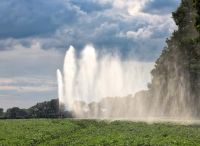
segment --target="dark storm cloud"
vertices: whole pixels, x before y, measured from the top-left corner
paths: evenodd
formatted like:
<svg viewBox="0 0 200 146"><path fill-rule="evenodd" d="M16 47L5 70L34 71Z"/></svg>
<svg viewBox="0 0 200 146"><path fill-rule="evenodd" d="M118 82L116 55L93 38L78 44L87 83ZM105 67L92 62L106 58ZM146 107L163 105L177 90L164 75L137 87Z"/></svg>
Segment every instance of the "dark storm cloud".
<svg viewBox="0 0 200 146"><path fill-rule="evenodd" d="M169 15L173 9L177 6L178 0L171 0L167 1L159 0L150 1L144 6L145 14L148 14L145 17L139 13L135 16L131 16L126 9L117 9L112 6L112 2L108 3L103 3L93 0L87 0L83 1L75 0L51 0L47 1L35 0L2 0L0 6L0 19L1 17L0 26L0 50L14 49L13 48L17 41L24 46L28 48L31 44L33 39L39 41L43 49L55 48L64 51L72 44L76 49L80 50L89 43L94 45L97 49L110 51L117 50L123 55L138 52L138 58L144 57L144 54L139 54L138 50L141 46L141 41L147 41L148 43L142 43L143 47L142 50L150 51L148 49L155 48L151 52L159 51L163 48L156 49L162 45L156 44L157 39L161 40L160 44L164 45L164 40L169 36L171 32L169 28L172 26L168 16L158 15L158 19L152 22L154 16L150 12L161 11L166 13ZM152 52L152 56L145 57L151 60L155 59L157 57Z"/></svg>
<svg viewBox="0 0 200 146"><path fill-rule="evenodd" d="M149 51L149 46L154 46L152 52L159 51L163 48L157 49L160 45L155 43L158 37L162 45L164 41L170 34L169 27L171 27L168 19L164 22L156 22L158 23L151 22L151 13L155 13L157 12L165 14L170 14L172 10L174 10L179 0L171 0L167 1L159 0L149 1L144 7L144 12L150 16L142 19L141 16L130 16L126 8L122 9L117 9L112 6L112 1L104 2L93 0L86 0L82 1L78 0L50 0L46 1L38 0L2 0L0 3L0 50L12 49L12 46L18 41L24 46L28 48L31 44L32 39L35 39L41 43L43 49L56 48L64 51L72 44L76 49L80 50L88 43L92 44L99 50L105 49L109 51L117 50L123 55L130 54L130 52L138 52L138 58L145 56L139 53L138 49L141 48L141 42L147 40L149 45L143 46L142 50ZM137 32L141 29L146 29L151 26L152 28L143 32ZM151 59L151 60L158 56L152 55L145 58ZM148 33L152 33L149 37L144 36ZM164 23L165 23L163 28L158 27ZM131 36L129 36L129 32L131 32ZM158 18L162 20L162 17Z"/></svg>
<svg viewBox="0 0 200 146"><path fill-rule="evenodd" d="M72 7L68 5L68 3L61 0L55 1L57 0L50 0L46 1L42 0L1 0L0 3L0 38L21 38L33 36L43 35L47 35L53 32L61 26L66 23L69 25L75 22L79 15L76 10Z"/></svg>

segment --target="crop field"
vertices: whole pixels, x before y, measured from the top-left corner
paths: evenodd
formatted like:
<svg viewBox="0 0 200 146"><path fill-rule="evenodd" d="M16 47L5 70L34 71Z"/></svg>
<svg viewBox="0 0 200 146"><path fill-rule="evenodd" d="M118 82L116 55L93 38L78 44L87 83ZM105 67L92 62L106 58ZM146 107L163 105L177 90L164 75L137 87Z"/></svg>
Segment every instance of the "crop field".
<svg viewBox="0 0 200 146"><path fill-rule="evenodd" d="M110 121L83 120L56 119L55 119L36 119L32 120L0 120L0 146L16 146L14 145L23 146L44 145L49 146L53 145L58 146L90 146L97 145L102 146L117 145L121 145L146 146L196 146L200 145L200 126L196 125L184 125L168 123L159 123L149 124L140 122L118 121L108 122Z"/></svg>

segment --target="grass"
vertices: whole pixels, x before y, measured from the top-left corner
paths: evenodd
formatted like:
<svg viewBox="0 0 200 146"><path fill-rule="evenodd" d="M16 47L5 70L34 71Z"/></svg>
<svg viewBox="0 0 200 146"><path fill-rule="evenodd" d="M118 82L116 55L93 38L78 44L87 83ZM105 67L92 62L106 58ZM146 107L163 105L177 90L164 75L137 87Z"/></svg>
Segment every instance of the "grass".
<svg viewBox="0 0 200 146"><path fill-rule="evenodd" d="M37 119L33 120L0 120L0 146L11 146L15 145L22 146L31 146L37 145L42 146L44 145L49 146L53 145L58 146L92 146L97 145L101 146L116 145L120 145L147 146L200 146L200 126L196 125L182 125L166 123L160 123L150 124L138 122L118 121L111 122L90 120L79 120L57 119Z"/></svg>

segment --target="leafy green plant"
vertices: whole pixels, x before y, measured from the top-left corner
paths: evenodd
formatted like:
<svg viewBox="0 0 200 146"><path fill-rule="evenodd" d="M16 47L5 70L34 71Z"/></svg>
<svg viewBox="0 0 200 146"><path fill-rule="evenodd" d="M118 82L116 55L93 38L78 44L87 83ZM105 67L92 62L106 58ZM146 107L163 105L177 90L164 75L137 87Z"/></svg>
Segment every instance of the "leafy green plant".
<svg viewBox="0 0 200 146"><path fill-rule="evenodd" d="M200 126L196 125L183 125L168 123L157 123L151 124L138 122L120 121L116 121L112 122L108 121L83 120L51 119L42 119L38 120L0 120L0 145L4 146L17 145L24 146L31 145L33 146L38 145L44 146L55 145L66 146L70 145L79 146L88 146L101 145L99 146L108 145L113 145L152 146L164 146L168 145L179 146L192 146L200 144Z"/></svg>

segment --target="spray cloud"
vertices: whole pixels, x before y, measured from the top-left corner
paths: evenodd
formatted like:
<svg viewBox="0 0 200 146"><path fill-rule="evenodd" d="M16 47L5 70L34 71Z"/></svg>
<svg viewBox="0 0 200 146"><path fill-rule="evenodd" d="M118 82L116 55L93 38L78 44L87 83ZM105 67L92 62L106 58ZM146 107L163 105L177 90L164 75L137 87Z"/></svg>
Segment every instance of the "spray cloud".
<svg viewBox="0 0 200 146"><path fill-rule="evenodd" d="M77 56L74 48L71 45L66 53L63 70L63 76L60 70L57 70L58 87L58 91L59 101L64 104L67 110L73 112L76 117L90 118L91 117L112 117L116 115L115 111L108 111L115 103L107 97L123 97L128 95L132 96L138 91L146 89L147 83L151 81L150 71L153 67L153 63L141 62L136 61L132 60L122 60L118 55L114 55L108 54L101 56L96 52L94 47L88 44L81 53L80 58L76 57ZM122 108L122 110L125 114L126 110Z"/></svg>

